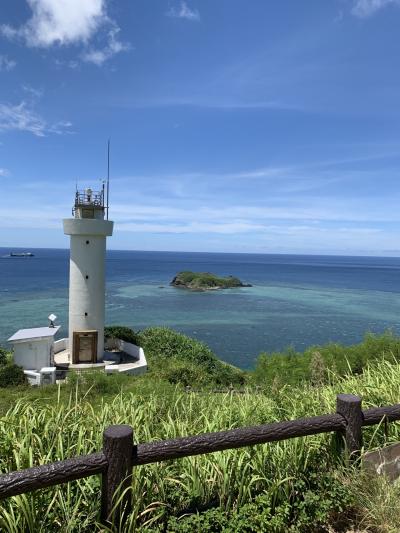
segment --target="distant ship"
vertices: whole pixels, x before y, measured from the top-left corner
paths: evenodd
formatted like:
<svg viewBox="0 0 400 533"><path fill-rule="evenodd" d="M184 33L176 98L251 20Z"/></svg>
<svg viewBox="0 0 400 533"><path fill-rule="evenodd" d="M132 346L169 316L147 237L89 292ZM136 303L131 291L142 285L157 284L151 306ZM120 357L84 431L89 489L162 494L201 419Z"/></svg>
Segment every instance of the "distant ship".
<svg viewBox="0 0 400 533"><path fill-rule="evenodd" d="M34 257L34 254L31 252L11 252L10 255L10 257Z"/></svg>

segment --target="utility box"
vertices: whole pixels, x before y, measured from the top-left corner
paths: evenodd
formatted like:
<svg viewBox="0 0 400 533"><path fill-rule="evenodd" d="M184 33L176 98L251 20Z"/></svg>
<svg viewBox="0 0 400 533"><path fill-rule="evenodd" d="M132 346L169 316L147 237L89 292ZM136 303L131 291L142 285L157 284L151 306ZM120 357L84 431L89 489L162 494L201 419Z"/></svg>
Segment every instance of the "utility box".
<svg viewBox="0 0 400 533"><path fill-rule="evenodd" d="M41 382L41 377L40 373L32 370L24 370L24 374L27 378L28 382L31 386L40 386Z"/></svg>
<svg viewBox="0 0 400 533"><path fill-rule="evenodd" d="M41 375L40 384L43 385L48 385L55 384L56 382L56 367L43 367L40 371L40 377Z"/></svg>

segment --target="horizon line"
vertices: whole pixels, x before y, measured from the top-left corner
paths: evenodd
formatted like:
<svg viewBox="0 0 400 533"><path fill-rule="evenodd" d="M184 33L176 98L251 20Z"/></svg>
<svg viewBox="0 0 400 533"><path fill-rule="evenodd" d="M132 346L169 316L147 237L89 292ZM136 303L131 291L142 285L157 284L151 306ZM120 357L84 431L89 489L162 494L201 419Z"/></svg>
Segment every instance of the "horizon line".
<svg viewBox="0 0 400 533"><path fill-rule="evenodd" d="M353 257L399 259L400 257L400 249L399 251L399 255L375 255L358 253L360 254L352 254L330 253L326 252L316 253L271 252L226 252L204 251L172 250L154 250L130 249L108 248L105 252L134 252L157 253L171 253L204 254L235 255L267 255L290 256L330 257L348 257L355 258ZM45 247L41 246L31 247L17 246L13 247L7 246L0 246L0 250L8 249L19 250L56 250L69 251L71 248Z"/></svg>

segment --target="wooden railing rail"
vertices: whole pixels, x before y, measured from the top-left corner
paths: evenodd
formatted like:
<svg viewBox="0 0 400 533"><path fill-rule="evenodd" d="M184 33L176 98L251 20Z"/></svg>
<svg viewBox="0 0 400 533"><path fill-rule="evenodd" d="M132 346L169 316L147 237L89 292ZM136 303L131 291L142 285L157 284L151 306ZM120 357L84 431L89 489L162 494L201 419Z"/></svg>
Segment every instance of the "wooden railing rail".
<svg viewBox="0 0 400 533"><path fill-rule="evenodd" d="M323 433L335 432L344 438L347 450L350 456L356 457L362 446L362 426L370 426L379 423L383 420L390 421L400 420L400 404L370 409L365 411L361 411L361 398L350 394L337 395L337 406L336 413L294 420L185 437L134 445L132 427L125 425L110 426L103 432L103 451L87 455L0 475L0 499L6 498L102 473L102 489L101 518L103 522L116 522L120 520L123 508L127 512L130 508L130 497L128 489L118 506L113 506L114 495L122 489L129 488L133 467L157 462L208 453Z"/></svg>

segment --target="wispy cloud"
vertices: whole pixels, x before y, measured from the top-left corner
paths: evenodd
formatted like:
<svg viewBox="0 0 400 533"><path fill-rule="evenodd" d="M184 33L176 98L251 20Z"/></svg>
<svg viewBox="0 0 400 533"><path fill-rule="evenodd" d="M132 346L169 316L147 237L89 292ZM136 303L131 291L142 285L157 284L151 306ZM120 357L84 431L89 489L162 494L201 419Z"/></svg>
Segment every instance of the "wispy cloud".
<svg viewBox="0 0 400 533"><path fill-rule="evenodd" d="M304 109L298 106L274 100L269 101L265 100L249 101L242 99L231 100L228 95L220 99L217 97L209 98L202 95L197 96L170 98L160 97L138 100L129 103L129 107L133 108L137 108L178 107L187 107L223 110L276 110L303 111ZM121 101L117 103L121 106ZM126 105L124 102L122 105Z"/></svg>
<svg viewBox="0 0 400 533"><path fill-rule="evenodd" d="M380 10L390 5L396 5L400 6L400 0L356 0L354 5L352 9L352 14L358 17L362 18L366 18L373 15Z"/></svg>
<svg viewBox="0 0 400 533"><path fill-rule="evenodd" d="M0 131L21 131L28 132L39 137L43 137L47 134L52 133L56 134L71 133L71 123L66 121L61 121L56 123L50 124L40 115L26 102L24 101L17 104L0 103Z"/></svg>
<svg viewBox="0 0 400 533"><path fill-rule="evenodd" d="M56 45L62 46L82 44L85 50L83 55L87 54L86 61L91 61L99 66L116 54L127 49L128 45L118 40L117 35L120 30L116 22L107 15L106 6L106 0L70 0L66 1L54 0L26 0L32 12L31 18L24 24L17 28L6 24L0 25L0 33L8 39L19 39L25 42L28 47L48 48ZM90 40L101 30L105 31L105 37L106 45L101 49L96 50L89 47Z"/></svg>
<svg viewBox="0 0 400 533"><path fill-rule="evenodd" d="M6 55L0 55L0 72L3 71L9 71L16 67L16 61L13 60L8 58Z"/></svg>
<svg viewBox="0 0 400 533"><path fill-rule="evenodd" d="M194 173L174 176L178 182L185 182L190 175L193 179L187 184L191 193L190 197L175 197L167 193L165 186L166 176L130 176L137 185L134 190L127 188L125 178L113 180L113 200L110 214L116 225L114 247L130 246L132 242L130 235L134 233L136 246L145 246L151 250L155 242L167 249L186 247L189 251L195 245L197 249L232 251L272 251L312 253L373 253L396 248L400 216L396 207L397 197L386 191L382 197L377 196L370 198L360 197L360 191L358 187L344 198L339 189L332 195L330 189L309 192L280 195L290 174L284 174L284 168L296 168L294 167L275 167L270 176L264 188L261 181L250 187L244 183L247 194L232 197L227 193L235 172L222 175L216 180L217 174ZM47 182L26 183L21 186L30 189L29 194L22 194L23 201L16 209L7 206L7 195L11 198L22 189L17 178L14 183L7 181L8 187L5 193L5 205L0 214L0 227L53 228L60 232L60 218L70 212L70 192L73 188L73 183L62 180L52 184L56 199L55 203L46 207L39 214L32 208ZM198 195L192 184L204 180L205 195ZM241 173L243 178L264 173L256 169ZM215 181L221 182L223 194L217 194L218 186ZM379 168L373 179L383 174ZM63 236L59 233L60 243Z"/></svg>
<svg viewBox="0 0 400 533"><path fill-rule="evenodd" d="M118 39L118 35L120 30L117 26L113 26L108 33L107 41L105 46L101 48L91 48L85 51L81 56L84 61L93 63L98 66L100 66L114 55L119 53L123 51L127 51L131 48L128 43L124 43Z"/></svg>
<svg viewBox="0 0 400 533"><path fill-rule="evenodd" d="M188 5L185 1L181 1L179 5L173 6L170 7L166 14L170 17L184 19L192 21L200 21L200 14L198 10L190 7Z"/></svg>
<svg viewBox="0 0 400 533"><path fill-rule="evenodd" d="M29 95L32 99L36 100L41 98L42 97L44 92L43 89L39 89L35 88L30 85L24 83L21 87L23 91Z"/></svg>
<svg viewBox="0 0 400 533"><path fill-rule="evenodd" d="M0 177L6 177L10 176L10 172L9 170L4 168L0 168Z"/></svg>

